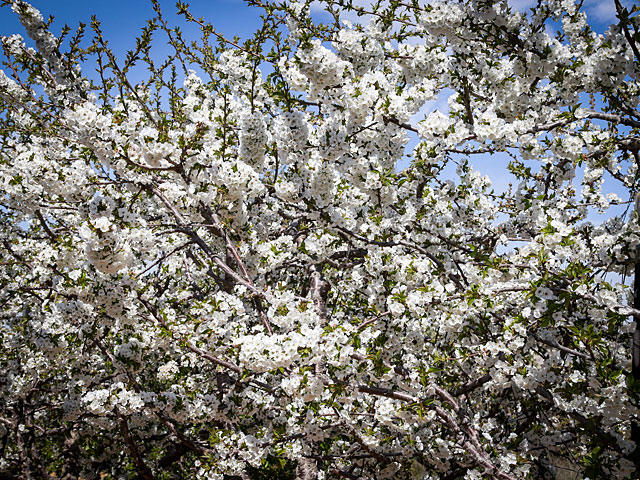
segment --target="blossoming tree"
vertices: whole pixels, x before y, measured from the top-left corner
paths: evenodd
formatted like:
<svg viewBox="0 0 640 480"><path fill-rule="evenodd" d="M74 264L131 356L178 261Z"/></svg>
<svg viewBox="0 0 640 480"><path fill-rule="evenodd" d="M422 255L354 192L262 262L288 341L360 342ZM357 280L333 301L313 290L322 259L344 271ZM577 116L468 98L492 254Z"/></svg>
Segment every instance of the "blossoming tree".
<svg viewBox="0 0 640 480"><path fill-rule="evenodd" d="M224 478L262 475L275 470L279 478L538 479L565 466L590 479L633 476L638 461L640 356L632 354L632 336L640 311L627 281L638 259L640 228L633 204L638 189L640 17L616 0L617 22L602 34L592 30L580 5L568 0L540 0L535 8L521 13L502 1L324 1L325 15L312 18L308 2L248 0L264 9L263 27L244 44L225 38L179 3L180 13L203 32L195 43L165 21L159 6L126 58L117 60L94 20L90 42L84 26L55 37L41 13L21 0L2 1L15 12L30 38L3 36L4 62L0 77L0 242L0 473L6 478ZM513 187L499 192L481 171L499 154L508 155ZM167 41L173 50L158 61L152 46ZM445 97L449 106L430 111L434 101Z"/></svg>

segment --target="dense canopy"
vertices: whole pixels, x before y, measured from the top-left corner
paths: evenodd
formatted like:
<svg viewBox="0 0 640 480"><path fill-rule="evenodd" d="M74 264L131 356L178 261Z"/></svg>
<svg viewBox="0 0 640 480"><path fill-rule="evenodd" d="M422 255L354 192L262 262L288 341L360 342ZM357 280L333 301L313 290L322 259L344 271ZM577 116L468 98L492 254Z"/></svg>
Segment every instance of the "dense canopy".
<svg viewBox="0 0 640 480"><path fill-rule="evenodd" d="M3 16L13 10L29 36L2 36L4 54L0 82L0 475L4 478L222 478L473 479L553 478L568 470L581 478L628 478L640 463L636 450L640 372L633 366L631 340L640 311L630 280L639 259L640 225L634 204L640 181L640 112L639 107L640 15L615 0L616 22L605 30L590 27L581 2L544 0L521 12L504 1L328 0L317 2L247 0L263 9L263 25L249 41L227 38L178 3L185 22L202 30L195 41L167 22L158 8L125 58L115 58L98 24L54 34L41 13L21 0L4 0Z"/></svg>

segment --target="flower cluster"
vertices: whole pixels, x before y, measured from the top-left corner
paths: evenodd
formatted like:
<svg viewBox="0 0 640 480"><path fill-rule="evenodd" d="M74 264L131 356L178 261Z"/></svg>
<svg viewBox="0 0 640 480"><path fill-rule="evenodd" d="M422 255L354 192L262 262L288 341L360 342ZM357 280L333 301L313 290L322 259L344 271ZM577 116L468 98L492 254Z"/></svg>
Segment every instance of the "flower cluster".
<svg viewBox="0 0 640 480"><path fill-rule="evenodd" d="M630 478L637 466L639 407L637 352L630 349L640 316L630 277L639 281L640 140L638 15L617 2L617 21L605 32L589 25L590 2L543 0L524 13L504 2L389 2L266 2L262 28L247 42L228 39L181 7L181 13L203 31L202 42L190 42L157 11L123 65L110 52L96 22L91 45L73 44L64 52L41 13L22 0L8 0L30 37L3 36L4 66L0 73L0 436L3 442L0 476L80 478L223 478L248 475L303 478L498 479L545 478L561 467L590 478ZM152 33L163 29L173 50L162 64L152 62ZM99 81L84 78L78 62L96 59ZM138 84L128 73L150 71ZM316 15L323 4L330 15Z"/></svg>
<svg viewBox="0 0 640 480"><path fill-rule="evenodd" d="M267 141L267 133L262 115L258 112L251 113L247 112L240 118L240 137L239 154L241 159L248 164L257 168L261 167L264 160L265 148Z"/></svg>

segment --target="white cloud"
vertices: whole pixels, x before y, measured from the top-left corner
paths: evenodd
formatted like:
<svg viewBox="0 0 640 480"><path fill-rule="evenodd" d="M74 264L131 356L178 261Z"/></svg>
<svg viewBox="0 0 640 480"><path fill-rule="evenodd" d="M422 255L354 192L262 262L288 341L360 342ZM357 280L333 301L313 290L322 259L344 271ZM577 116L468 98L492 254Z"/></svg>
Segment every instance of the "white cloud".
<svg viewBox="0 0 640 480"><path fill-rule="evenodd" d="M608 27L611 24L618 23L617 18L617 14L615 4L613 0L586 0L584 4L584 10L587 14L590 24L601 24L600 26ZM636 2L632 0L621 0L622 5L628 9L634 6Z"/></svg>
<svg viewBox="0 0 640 480"><path fill-rule="evenodd" d="M587 0L584 5L588 17L591 22L606 23L613 23L616 19L616 9L613 0Z"/></svg>

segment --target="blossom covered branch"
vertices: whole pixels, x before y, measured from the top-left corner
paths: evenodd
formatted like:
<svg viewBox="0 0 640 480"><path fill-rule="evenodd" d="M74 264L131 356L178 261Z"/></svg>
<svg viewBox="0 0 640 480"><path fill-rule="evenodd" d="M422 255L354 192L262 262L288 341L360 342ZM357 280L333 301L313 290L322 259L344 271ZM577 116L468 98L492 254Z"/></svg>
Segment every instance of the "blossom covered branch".
<svg viewBox="0 0 640 480"><path fill-rule="evenodd" d="M588 478L628 478L640 471L639 386L631 346L639 312L629 280L639 263L640 221L630 206L638 198L640 122L637 41L639 12L616 1L617 20L604 32L588 24L583 2L544 0L524 13L501 1L246 1L264 10L261 28L245 42L227 38L179 2L177 11L203 34L194 42L165 20L159 6L124 60L110 51L98 23L56 36L41 13L23 0L3 0L28 33L2 37L3 63L0 77L0 475L9 478L218 478L272 474L276 478L512 479L545 477L564 464ZM153 45L164 40L173 50L158 64ZM496 159L507 160L506 172L488 176ZM131 73L142 65L150 77L139 80Z"/></svg>

